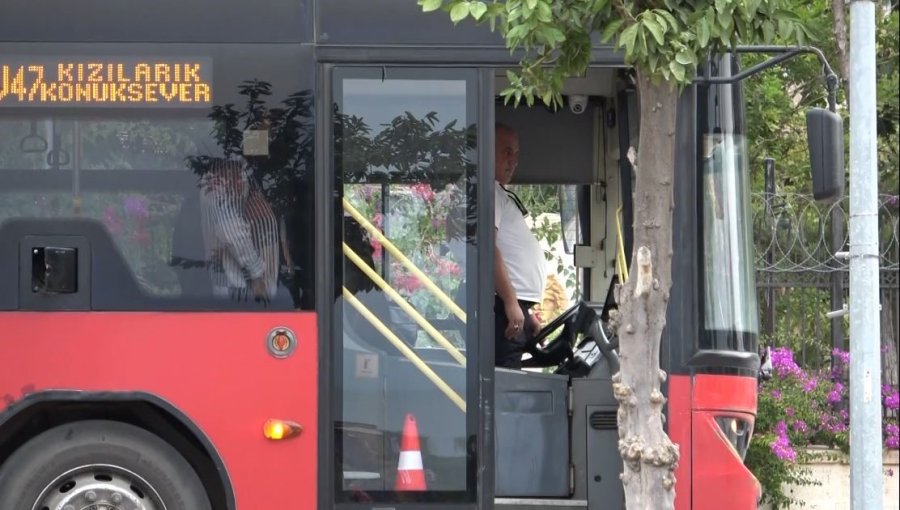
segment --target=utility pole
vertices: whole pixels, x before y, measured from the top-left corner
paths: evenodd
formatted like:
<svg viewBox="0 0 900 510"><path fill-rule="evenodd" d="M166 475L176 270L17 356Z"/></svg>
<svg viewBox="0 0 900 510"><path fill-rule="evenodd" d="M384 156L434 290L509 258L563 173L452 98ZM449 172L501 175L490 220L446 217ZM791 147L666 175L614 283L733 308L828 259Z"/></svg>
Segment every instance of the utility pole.
<svg viewBox="0 0 900 510"><path fill-rule="evenodd" d="M871 0L852 0L850 8L850 76L849 99L850 121L850 209L849 232L850 282L850 418L851 510L882 510L882 414L881 399L879 269L877 182L875 32L875 3Z"/></svg>
<svg viewBox="0 0 900 510"><path fill-rule="evenodd" d="M766 311L765 332L769 338L769 342L773 342L775 337L775 296L772 273L774 272L772 267L773 261L773 247L777 232L777 219L774 213L775 197L775 159L767 156L764 161L765 165L765 198L768 210L772 212L773 227L771 233L771 239L765 255L766 265L766 304L765 302ZM776 347L774 344L770 347Z"/></svg>

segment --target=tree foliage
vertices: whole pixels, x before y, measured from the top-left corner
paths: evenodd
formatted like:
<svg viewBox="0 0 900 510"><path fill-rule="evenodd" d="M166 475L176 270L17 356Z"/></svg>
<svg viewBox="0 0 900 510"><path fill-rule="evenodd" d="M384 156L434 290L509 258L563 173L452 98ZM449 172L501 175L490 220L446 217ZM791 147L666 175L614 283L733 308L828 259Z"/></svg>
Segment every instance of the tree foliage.
<svg viewBox="0 0 900 510"><path fill-rule="evenodd" d="M425 12L441 9L448 11L453 22L458 23L467 18L489 22L492 28L498 28L509 48L521 52L520 71L508 73L511 86L502 93L517 102L524 99L530 106L536 96L548 104L560 104L562 86L565 78L582 74L588 65L593 44L610 42L623 51L626 64L633 65L658 79L681 84L690 83L710 52L717 52L741 44L774 42L778 38L803 44L814 36L793 9L790 0L513 0L488 2L477 0L417 0Z"/></svg>

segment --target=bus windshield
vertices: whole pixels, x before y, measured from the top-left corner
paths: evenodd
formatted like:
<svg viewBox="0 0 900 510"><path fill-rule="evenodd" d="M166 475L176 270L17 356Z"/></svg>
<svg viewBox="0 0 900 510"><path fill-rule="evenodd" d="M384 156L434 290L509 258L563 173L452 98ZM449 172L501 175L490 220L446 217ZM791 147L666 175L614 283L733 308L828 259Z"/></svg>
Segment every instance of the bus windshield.
<svg viewBox="0 0 900 510"><path fill-rule="evenodd" d="M704 324L707 331L728 330L757 333L758 325L754 276L752 262L750 228L746 221L748 204L746 175L747 171L745 158L746 140L743 136L728 135L717 142L705 162L703 182L703 249L705 257L704 298Z"/></svg>
<svg viewBox="0 0 900 510"><path fill-rule="evenodd" d="M747 141L743 131L743 109L737 88L730 86L713 86L709 92L706 108L701 107L700 188L702 200L702 268L701 272L703 312L700 348L754 352L758 331L758 318L752 250L752 238L749 208L749 172L747 156Z"/></svg>

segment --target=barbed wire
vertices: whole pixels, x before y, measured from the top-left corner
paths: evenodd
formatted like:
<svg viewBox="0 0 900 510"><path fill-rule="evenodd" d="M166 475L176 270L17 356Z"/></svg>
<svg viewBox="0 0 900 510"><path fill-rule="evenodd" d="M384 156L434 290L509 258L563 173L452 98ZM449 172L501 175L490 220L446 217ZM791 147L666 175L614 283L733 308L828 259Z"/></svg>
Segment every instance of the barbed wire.
<svg viewBox="0 0 900 510"><path fill-rule="evenodd" d="M849 261L835 257L835 251L846 250L849 243L849 198L827 204L819 203L809 194L780 194L754 193L751 199L756 271L771 273L829 273L849 270ZM896 281L896 275L885 275L884 272L897 272L900 267L900 238L898 234L898 197L894 195L880 195L878 209L880 269L883 276ZM834 221L841 222L840 242L832 244Z"/></svg>

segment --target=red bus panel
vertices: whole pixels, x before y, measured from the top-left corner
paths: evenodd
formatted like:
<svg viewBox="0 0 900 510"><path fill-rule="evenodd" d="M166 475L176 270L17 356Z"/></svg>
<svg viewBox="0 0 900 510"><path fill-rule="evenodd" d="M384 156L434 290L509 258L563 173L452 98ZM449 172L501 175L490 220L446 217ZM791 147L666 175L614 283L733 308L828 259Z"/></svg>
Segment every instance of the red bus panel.
<svg viewBox="0 0 900 510"><path fill-rule="evenodd" d="M124 392L140 391L157 395L179 409L205 434L223 461L235 493L236 507L243 510L278 508L303 510L316 508L317 468L317 325L314 313L68 313L3 312L0 316L0 343L4 366L0 373L0 393L15 400L27 393L53 389ZM296 335L297 347L290 356L278 359L267 351L267 337L272 328L287 328ZM280 441L268 441L263 434L263 424L270 418L292 420L304 428L298 437Z"/></svg>
<svg viewBox="0 0 900 510"><path fill-rule="evenodd" d="M742 459L716 421L716 416L727 416L741 419L753 426L757 405L757 382L756 378L727 375L696 375L693 384L693 409L691 419L691 496L692 510L717 510L723 508L738 510L755 510L761 494L761 487L758 481L745 466Z"/></svg>

